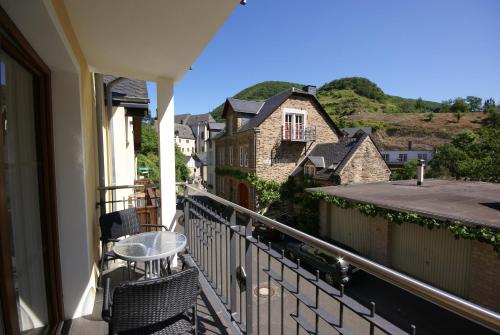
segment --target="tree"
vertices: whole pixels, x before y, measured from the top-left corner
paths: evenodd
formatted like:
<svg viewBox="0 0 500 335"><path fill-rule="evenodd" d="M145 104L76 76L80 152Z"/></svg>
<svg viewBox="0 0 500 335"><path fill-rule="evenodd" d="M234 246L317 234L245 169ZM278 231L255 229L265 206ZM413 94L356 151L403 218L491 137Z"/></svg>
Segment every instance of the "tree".
<svg viewBox="0 0 500 335"><path fill-rule="evenodd" d="M482 99L478 97L474 96L467 96L466 99L465 99L469 107L470 112L477 112L481 111Z"/></svg>
<svg viewBox="0 0 500 335"><path fill-rule="evenodd" d="M404 163L403 167L396 169L393 170L391 175L391 179L394 180L402 180L415 179L417 176L417 168L418 162L415 158Z"/></svg>
<svg viewBox="0 0 500 335"><path fill-rule="evenodd" d="M160 179L160 172L158 152L158 134L154 128L154 120L149 118L145 118L141 126L141 146L137 155L137 168L147 168L149 172L147 177L155 183L159 183Z"/></svg>
<svg viewBox="0 0 500 335"><path fill-rule="evenodd" d="M431 168L429 173L433 177L451 177L490 182L500 182L500 154L500 128L491 126L488 126L481 129L476 133L469 131L465 131L455 136L451 143L438 147L436 154L430 163Z"/></svg>
<svg viewBox="0 0 500 335"><path fill-rule="evenodd" d="M176 181L179 182L187 181L189 177L189 170L187 166L186 167L185 157L180 148L176 143L175 145L175 171Z"/></svg>
<svg viewBox="0 0 500 335"><path fill-rule="evenodd" d="M461 118L463 113L466 113L469 109L469 107L463 98L456 98L450 108L450 110L455 116L457 120L457 122L459 122Z"/></svg>
<svg viewBox="0 0 500 335"><path fill-rule="evenodd" d="M487 113L491 110L489 109L495 108L495 100L493 98L489 98L484 101L483 108L483 112Z"/></svg>
<svg viewBox="0 0 500 335"><path fill-rule="evenodd" d="M421 110L423 109L423 100L420 96L415 102L415 108L420 111Z"/></svg>

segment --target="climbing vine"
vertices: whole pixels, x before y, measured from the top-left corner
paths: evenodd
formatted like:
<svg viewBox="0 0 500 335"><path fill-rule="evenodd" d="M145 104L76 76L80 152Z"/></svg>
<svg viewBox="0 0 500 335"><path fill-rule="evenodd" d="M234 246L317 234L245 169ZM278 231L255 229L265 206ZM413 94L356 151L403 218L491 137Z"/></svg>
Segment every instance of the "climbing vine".
<svg viewBox="0 0 500 335"><path fill-rule="evenodd" d="M258 206L259 212L264 213L272 203L282 198L282 193L283 183L271 180L267 180L262 178L257 177L255 174L242 172L238 170L228 169L216 168L216 174L219 175L229 176L239 180L245 181L254 188L258 201Z"/></svg>
<svg viewBox="0 0 500 335"><path fill-rule="evenodd" d="M374 205L355 202L321 192L309 193L309 196L317 200L321 200L334 205L340 208L346 209L350 208L355 209L365 215L373 217L378 216L382 217L388 221L398 224L408 223L420 225L429 229L440 228L444 228L450 230L456 239L462 238L464 239L475 240L486 243L491 244L496 251L500 253L500 231L480 226L473 226L465 224L459 221L448 221L427 217L416 213L408 212L403 212L382 208Z"/></svg>

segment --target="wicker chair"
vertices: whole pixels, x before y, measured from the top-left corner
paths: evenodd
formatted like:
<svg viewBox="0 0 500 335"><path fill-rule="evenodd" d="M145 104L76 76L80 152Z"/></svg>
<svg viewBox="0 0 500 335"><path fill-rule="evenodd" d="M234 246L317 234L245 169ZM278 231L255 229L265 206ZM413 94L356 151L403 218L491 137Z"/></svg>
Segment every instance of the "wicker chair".
<svg viewBox="0 0 500 335"><path fill-rule="evenodd" d="M130 208L124 210L108 213L101 216L99 220L100 222L101 235L100 239L102 248L102 254L100 262L100 268L99 287L101 287L102 281L102 273L109 260L113 260L117 258L113 251L108 249L108 244L111 242L118 242L120 238L125 236L139 233L141 227L150 227L168 230L164 225L153 225L139 224L135 208Z"/></svg>
<svg viewBox="0 0 500 335"><path fill-rule="evenodd" d="M102 316L109 326L109 334L182 334L188 332L197 333L197 315L196 303L199 292L198 281L198 270L193 267L169 276L156 279L122 283L113 290L111 300L110 279L107 279L104 294Z"/></svg>

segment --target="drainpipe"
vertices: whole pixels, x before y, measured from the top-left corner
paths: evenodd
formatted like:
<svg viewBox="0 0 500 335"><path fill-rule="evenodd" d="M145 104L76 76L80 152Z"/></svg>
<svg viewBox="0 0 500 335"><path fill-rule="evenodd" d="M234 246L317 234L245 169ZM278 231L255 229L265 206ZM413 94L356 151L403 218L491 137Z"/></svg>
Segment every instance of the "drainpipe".
<svg viewBox="0 0 500 335"><path fill-rule="evenodd" d="M104 143L103 128L104 106L104 94L103 75L96 73L94 77L95 79L96 105L96 111L98 142L98 147L97 145L98 153L99 177L99 198L100 214L102 215L106 213L105 202L105 195L106 191L103 189L105 186L105 176L104 153L103 149Z"/></svg>
<svg viewBox="0 0 500 335"><path fill-rule="evenodd" d="M113 118L112 93L112 90L115 85L127 78L119 77L109 82L106 86L106 100L108 112L109 133L110 151L110 156L111 162L110 160L111 176L111 184L116 186L116 171L115 166L114 143ZM112 200L116 200L116 190L112 190ZM116 205L113 201L112 206L114 212L116 209Z"/></svg>

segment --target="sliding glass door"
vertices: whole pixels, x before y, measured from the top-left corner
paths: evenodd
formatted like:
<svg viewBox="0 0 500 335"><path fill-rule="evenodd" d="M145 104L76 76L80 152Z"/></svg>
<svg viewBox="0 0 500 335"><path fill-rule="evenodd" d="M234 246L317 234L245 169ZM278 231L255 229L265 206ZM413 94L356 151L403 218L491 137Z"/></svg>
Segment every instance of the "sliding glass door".
<svg viewBox="0 0 500 335"><path fill-rule="evenodd" d="M10 226L12 246L11 256L12 264L12 275L14 283L18 318L21 332L38 329L42 330L49 322L48 316L47 295L40 212L40 190L38 169L41 164L37 154L37 143L36 139L34 98L35 94L33 74L4 52L0 50L0 106L3 122L3 146L2 151L4 159L3 173L5 182L4 190L6 197L7 222L2 223Z"/></svg>

